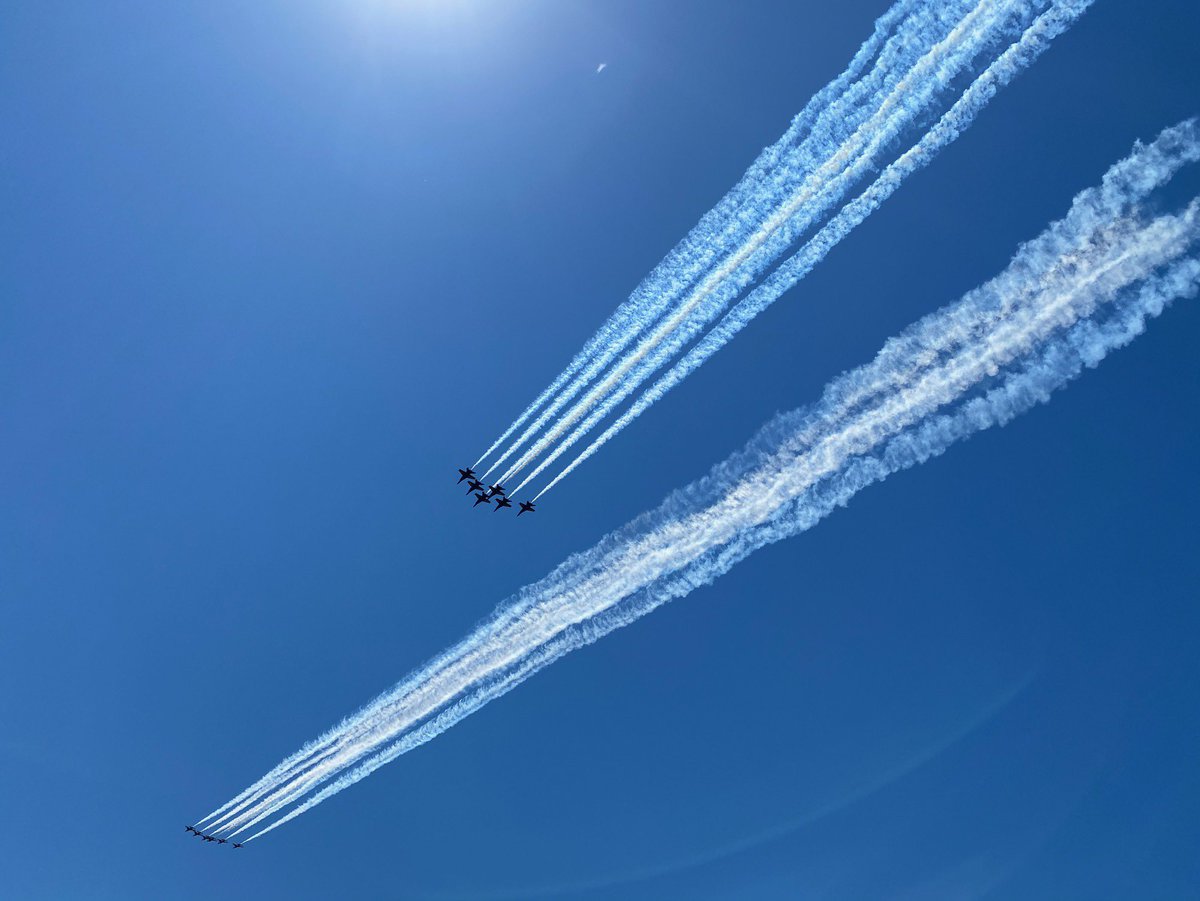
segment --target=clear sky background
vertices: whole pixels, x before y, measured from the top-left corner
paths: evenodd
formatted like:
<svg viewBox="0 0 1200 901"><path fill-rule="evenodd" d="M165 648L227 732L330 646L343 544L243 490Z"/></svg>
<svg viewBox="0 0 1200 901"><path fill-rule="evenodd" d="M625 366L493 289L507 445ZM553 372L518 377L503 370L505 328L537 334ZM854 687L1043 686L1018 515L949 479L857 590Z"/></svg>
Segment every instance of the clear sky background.
<svg viewBox="0 0 1200 901"><path fill-rule="evenodd" d="M182 828L466 631L498 602L737 449L772 413L813 400L830 376L869 359L887 336L989 277L1139 139L1200 110L1200 6L1190 0L1102 0L951 147L726 349L522 519L470 509L453 480L556 373L594 329L867 37L885 3L332 0L153 3L7 2L0 19L0 897L30 899L384 898L775 899L1179 899L1200 893L1199 553L1200 305L1185 302L1047 406L868 491L809 534L759 553L717 583L560 662L440 738L242 852L201 845Z"/></svg>

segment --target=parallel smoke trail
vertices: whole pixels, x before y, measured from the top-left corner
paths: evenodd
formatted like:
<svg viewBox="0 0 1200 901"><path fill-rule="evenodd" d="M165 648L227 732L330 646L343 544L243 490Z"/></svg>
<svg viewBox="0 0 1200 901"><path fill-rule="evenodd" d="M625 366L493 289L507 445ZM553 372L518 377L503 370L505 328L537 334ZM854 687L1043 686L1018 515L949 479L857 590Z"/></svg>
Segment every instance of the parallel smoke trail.
<svg viewBox="0 0 1200 901"><path fill-rule="evenodd" d="M473 634L349 720L355 738L293 780L280 782L257 802L224 819L221 830L239 834L297 801L301 804L252 837L265 833L435 735L558 657L717 577L757 547L807 529L866 485L941 452L953 441L1017 415L1128 340L1172 298L1193 293L1200 275L1200 261L1184 256L1200 237L1197 201L1180 214L1144 221L1136 205L1200 152L1195 122L1169 130L1111 170L1100 187L1079 195L1066 218L1022 248L1003 275L888 342L875 361L834 380L816 407L778 418L744 451L716 467L711 474L526 589ZM331 778L335 780L304 800L305 796Z"/></svg>
<svg viewBox="0 0 1200 901"><path fill-rule="evenodd" d="M610 571L594 577L576 592L587 600L586 605L575 604L550 610L544 617L570 617L546 622L525 623L521 633L508 633L494 637L496 646L503 651L503 657L465 662L456 676L432 680L443 683L432 697L424 690L423 706L414 713L410 711L406 721L394 712L392 721L357 749L357 754L343 757L340 763L376 749L381 742L391 739L472 685L504 673L558 633L623 601L626 593L612 587L612 569L629 568L619 560L610 564ZM982 353L978 346L969 346L958 354L952 364L944 365L913 388L891 399L888 405L870 412L865 424L859 420L833 437L843 444L871 433L882 423L893 430L904 426L901 415L912 417L921 411L911 396L923 397L925 405L941 403L939 394L930 394L931 388L946 392L961 392L963 383L968 387L996 366L999 352L1017 353L1041 334L1032 329L1059 327L1064 305L1073 303L1072 314L1083 308L1091 296L1075 293L1036 310L1037 319L1025 322L1013 317L987 337L991 342L1014 331L1013 321L1022 324L1014 339L1010 338L995 348ZM1122 249L1085 283L1085 288L1105 277L1111 281L1101 287L1110 287L1114 268L1128 266L1132 260L1138 271L1146 265L1144 255L1148 252L1160 255L1169 244L1161 230L1147 232L1145 239L1146 248ZM680 546L696 541L694 533L703 533L703 525L693 518L674 534L676 545L670 550L678 555ZM637 554L659 564L657 557L665 549L661 542L655 548L642 550ZM830 441L826 440L811 456L826 465ZM730 509L718 521L726 533L732 528L729 518L736 512ZM311 780L288 791L302 793L313 785ZM655 579L663 570L653 569L644 579ZM275 809L288 803L288 798L279 797ZM274 810L262 810L259 819L269 815ZM846 456L844 451L834 462L839 462ZM1194 230L1194 220L1185 224ZM802 486L808 483L801 480L794 484ZM1127 281L1128 271L1120 275ZM253 822L243 822L242 829Z"/></svg>
<svg viewBox="0 0 1200 901"><path fill-rule="evenodd" d="M803 177L828 158L830 146L837 148L893 90L896 83L972 5L968 0L955 3L926 0L901 0L878 20L872 37L862 46L845 72L815 95L782 138L763 152L741 181L671 254L585 347L564 373L535 401L497 442L502 442L560 388L567 378L601 347L602 351L527 432L531 434L596 375L639 333L637 328L621 337L620 329L633 318L650 325L661 310L695 281L715 257L731 252L752 233L783 198L792 193ZM343 723L289 758L240 795L199 822L231 815L269 790L280 779L320 761L334 736L346 737L348 724ZM517 440L515 448L528 439L528 433Z"/></svg>
<svg viewBox="0 0 1200 901"><path fill-rule="evenodd" d="M570 650L585 644L657 606L664 599L658 599L651 604L593 623L576 620L561 628L560 635L573 626L583 626L587 633L559 640L548 633L543 644L525 656L516 655L516 668L499 667L480 679L481 687L397 743L313 798L294 813L298 813L360 778L397 755L422 743L447 728L463 716L512 687L528 675ZM1177 293L1185 286L1194 286L1199 269L1193 260L1188 268L1173 271L1166 279L1153 282L1139 299L1139 303L1161 304L1163 295ZM1093 334L1095 323L1087 323L1086 328L1074 330L1066 341L1055 341L1038 359L1038 366L1050 365L1063 355L1063 348L1078 344L1080 337ZM1026 394L1032 403L1045 398L1031 394L1029 381L1006 376L1000 388L991 395L1014 396L1019 400ZM980 411L978 405L969 405L958 417L959 425L972 429L979 427ZM807 512L800 522L810 525L832 506ZM708 579L683 578L684 592ZM1119 328L1109 330L1122 336L1129 331L1124 318ZM1087 356L1098 357L1094 341L1090 337L1086 343L1091 350ZM776 540L794 531L788 530L772 536L769 540ZM752 525L761 528L771 520L763 520ZM1146 310L1137 308L1137 319L1146 314ZM940 452L936 449L926 449L925 454ZM944 423L934 427L946 431ZM954 417L940 417L947 422Z"/></svg>
<svg viewBox="0 0 1200 901"><path fill-rule="evenodd" d="M983 0L908 71L870 118L861 124L847 140L828 150L828 158L736 251L706 275L702 283L649 335L504 473L500 481L507 481L552 446L615 388L625 396L678 352L739 293L764 274L786 249L847 193L854 183L877 167L877 155L900 136L982 52L1022 31L1040 2L1003 3Z"/></svg>
<svg viewBox="0 0 1200 901"><path fill-rule="evenodd" d="M573 373L583 369L543 412L481 476L485 478L543 429L547 422L599 374L708 270L714 259L734 253L801 180L828 157L892 90L896 79L914 65L956 19L956 8L970 9L970 3L929 0L902 0L877 21L874 34L860 49L845 72L815 95L782 138L764 151L726 198L687 236L685 249L666 258L567 368ZM530 412L559 389L552 386L531 405ZM878 54L874 67L858 81L864 68ZM997 4L997 0L979 0L980 6ZM497 445L515 430L510 429Z"/></svg>
<svg viewBox="0 0 1200 901"><path fill-rule="evenodd" d="M940 150L955 140L974 120L997 91L1035 61L1048 47L1050 42L1069 27L1089 7L1094 0L1077 0L1061 3L1039 17L1021 37L978 77L944 116L914 146L886 168L868 189L847 205L809 241L730 311L707 336L636 400L631 407L535 496L536 501L718 351L755 317L811 271L841 241L896 191L907 177L926 166ZM592 428L601 417L595 417L568 438L512 492L519 491ZM631 386L608 404L605 413L615 407L635 386Z"/></svg>

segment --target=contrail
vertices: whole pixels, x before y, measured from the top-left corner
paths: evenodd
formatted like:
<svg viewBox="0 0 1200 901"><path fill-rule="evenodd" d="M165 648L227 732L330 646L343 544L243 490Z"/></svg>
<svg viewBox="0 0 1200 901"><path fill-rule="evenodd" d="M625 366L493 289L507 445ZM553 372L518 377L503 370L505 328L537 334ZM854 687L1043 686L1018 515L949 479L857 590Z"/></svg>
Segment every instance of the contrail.
<svg viewBox="0 0 1200 901"><path fill-rule="evenodd" d="M489 672L504 672L507 665L513 660L519 660L523 657L519 650L513 650L513 648L522 649L528 642L516 641L512 635L503 635L498 639L505 648L510 653L510 657L506 658L498 663L494 661L489 663ZM382 741L403 730L404 724L395 726L383 735L377 734L370 736L367 744L369 749L373 750ZM980 356L972 350L968 355L968 359L979 360ZM534 634L538 641L543 637L542 633L535 630ZM454 694L455 690L443 690L447 697ZM263 816L269 815L270 811L263 811ZM440 731L440 726L435 728L435 731ZM418 711L422 715L427 711ZM595 594L593 589L589 594ZM679 536L682 541L684 536ZM987 365L991 365L990 360Z"/></svg>
<svg viewBox="0 0 1200 901"><path fill-rule="evenodd" d="M723 317L720 323L649 389L644 392L631 407L535 496L537 500L719 350L755 317L811 271L839 243L899 188L905 179L931 162L936 153L957 138L975 119L999 88L1007 84L1047 49L1051 41L1069 27L1093 1L1081 0L1062 4L1039 16L1023 35L977 78L945 115L915 145L885 169L870 187L840 210L814 237ZM610 398L600 410L562 443L511 493L515 494L588 432L637 386L632 383Z"/></svg>
<svg viewBox="0 0 1200 901"><path fill-rule="evenodd" d="M471 468L476 468L547 402L571 383L552 409L484 473L484 478L597 374L638 334L637 324L652 320L681 292L699 276L716 255L762 216L759 212L766 198L768 176L782 163L795 158L815 127L829 128L829 119L845 127L861 112L853 105L863 102L862 95L875 89L894 70L896 56L912 52L921 45L922 32L928 32L938 12L927 0L901 0L877 20L872 36L858 50L847 69L813 96L783 136L762 152L736 185L721 200L659 264L576 355L568 366L479 458ZM873 59L875 64L868 77L855 83ZM948 2L940 7L943 14L955 6Z"/></svg>
<svg viewBox="0 0 1200 901"><path fill-rule="evenodd" d="M1008 4L981 0L944 37L918 59L890 91L876 110L845 141L830 141L822 165L805 177L800 185L745 242L731 252L649 335L503 474L501 482L511 478L552 445L652 353L666 340L670 341L641 372L677 353L695 330L702 327L776 259L798 235L833 204L857 177L874 165L874 156L900 133L976 55L1012 26L1013 15L1033 4ZM677 331L686 322L691 330Z"/></svg>
<svg viewBox="0 0 1200 901"><path fill-rule="evenodd" d="M702 580L699 576L670 578L654 601L590 623L577 621L564 625L560 633L576 625L579 629L568 637L550 636L545 644L519 658L513 667L501 666L477 682L481 687L344 776L270 828L280 824L368 774L379 766L435 736L472 711L510 689L531 674L568 651L588 643L639 616L673 596L678 596L711 579L749 551L738 550L736 554L726 553ZM865 484L883 477L895 468L880 467L878 458L867 457L865 462L852 463L843 477L834 482L843 490L833 492L832 499L822 502L821 483L812 488L808 505L793 522L782 527L768 519L746 527L759 533L752 546L756 547L809 527ZM1022 378L1008 377L988 396L983 406L976 404L964 409L957 417L939 417L917 434L921 439L939 431L952 438L977 429L999 400L1012 401L1010 415L1014 414L1027 399L1029 404L1043 400L1050 388L1039 384L1044 374L1033 365L1034 376L1023 373ZM1105 331L1091 328L1074 330L1068 341L1052 343L1037 363L1041 368L1058 363L1080 344L1084 349L1076 355L1082 361L1103 354L1106 342L1120 344L1134 329L1129 317L1119 318ZM1156 282L1142 298L1148 304L1161 305L1164 292L1176 292L1185 286L1193 289L1200 269L1194 264L1186 271L1176 270L1162 284ZM884 460L902 458L904 453L913 458L905 466L942 451L928 441L907 439L888 444ZM1136 319L1137 328L1148 311L1139 308ZM387 739L378 735L375 747Z"/></svg>
<svg viewBox="0 0 1200 901"><path fill-rule="evenodd" d="M1112 177L1110 174L1110 178L1109 181L1110 179L1111 181ZM1160 142L1158 143L1162 143L1164 142Z"/></svg>
<svg viewBox="0 0 1200 901"><path fill-rule="evenodd" d="M517 473L561 439L568 429L605 400L604 410L591 417L567 439L568 446L576 442L641 383L675 356L744 289L761 277L797 238L837 204L856 181L876 169L878 156L912 125L980 54L1022 32L1041 3L1000 4L982 0L899 81L877 111L857 128L801 186L741 247L710 273L685 301L564 416L503 475L503 482ZM1046 20L1071 22L1080 15L1092 0L1063 0L1055 3L1024 33L1047 34Z"/></svg>
<svg viewBox="0 0 1200 901"><path fill-rule="evenodd" d="M806 530L867 485L942 452L952 443L1028 409L1131 338L1173 298L1192 295L1200 278L1200 260L1187 256L1200 238L1200 200L1179 213L1148 219L1137 206L1186 163L1200 158L1197 127L1192 121L1171 129L1110 170L1100 187L1079 194L1066 218L1023 247L1002 275L891 340L873 362L834 380L814 407L777 418L743 451L590 550L574 556L540 582L525 589L467 638L347 721L352 738L327 744L321 760L271 787L251 804L236 804L219 819L221 831L240 834L298 801L299 805L250 837L260 836L434 736L559 657L710 581L760 546Z"/></svg>

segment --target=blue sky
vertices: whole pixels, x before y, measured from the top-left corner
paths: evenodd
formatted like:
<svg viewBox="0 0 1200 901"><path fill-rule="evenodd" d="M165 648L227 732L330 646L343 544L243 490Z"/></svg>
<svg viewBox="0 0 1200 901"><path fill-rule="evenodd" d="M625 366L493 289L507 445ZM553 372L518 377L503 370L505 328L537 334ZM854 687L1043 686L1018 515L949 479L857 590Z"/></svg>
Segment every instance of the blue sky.
<svg viewBox="0 0 1200 901"><path fill-rule="evenodd" d="M793 898L1183 898L1200 891L1196 611L1199 309L1185 302L1047 406L866 492L811 533L759 553L717 583L564 660L440 738L237 855L198 846L181 828L464 632L503 598L725 457L775 412L812 400L831 376L870 357L889 334L989 277L1139 139L1198 111L1200 12L1192 3L1102 0L927 170L917 175L799 286L518 524L465 507L452 470L473 460L866 37L883 3L314 2L10 4L0 26L0 418L0 824L0 895L24 898L362 897Z"/></svg>

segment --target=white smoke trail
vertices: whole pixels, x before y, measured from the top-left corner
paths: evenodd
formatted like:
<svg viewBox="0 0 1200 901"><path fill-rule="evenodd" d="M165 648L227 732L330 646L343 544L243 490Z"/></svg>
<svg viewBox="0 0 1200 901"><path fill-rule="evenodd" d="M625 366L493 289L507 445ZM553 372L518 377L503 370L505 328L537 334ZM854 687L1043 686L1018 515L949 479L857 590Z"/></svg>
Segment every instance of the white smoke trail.
<svg viewBox="0 0 1200 901"><path fill-rule="evenodd" d="M739 247L717 267L629 354L505 472L500 481L507 481L547 450L613 390L619 388L624 396L680 350L695 333L719 313L740 292L760 276L806 230L826 212L862 177L875 168L877 156L925 111L980 54L1011 35L1020 34L1035 9L1045 3L999 3L983 0L917 62L894 87L876 111L847 140L829 148L825 162Z"/></svg>
<svg viewBox="0 0 1200 901"><path fill-rule="evenodd" d="M453 702L436 716L368 760L253 837L264 834L353 783L403 753L427 741L562 655L589 643L645 614L670 598L680 596L713 579L757 547L809 528L865 485L944 450L948 444L972 432L1007 419L1026 407L1047 399L1050 391L1074 377L1083 365L1094 365L1110 348L1122 345L1141 329L1142 319L1153 314L1169 299L1194 290L1200 274L1200 263L1190 259L1159 279L1152 276L1134 302L1119 307L1120 313L1102 324L1086 320L1062 338L1051 341L1015 374L1004 373L997 386L980 400L963 405L955 414L934 416L911 432L905 432L883 444L883 451L852 458L846 467L807 483L802 505L790 520L774 514L742 526L737 540L704 550L710 557L703 568L693 562L678 572L661 577L662 584L640 604L625 604L585 620L569 622L529 653L516 657L512 667L501 667L479 678L476 690Z"/></svg>
<svg viewBox="0 0 1200 901"><path fill-rule="evenodd" d="M1181 220L1163 219L1141 232L1131 246L1118 245L1109 249L1085 277L1078 278L1064 291L1032 307L1015 311L987 334L983 347L973 343L902 391L895 391L881 404L838 428L805 454L806 473L799 463L791 467L786 491L797 492L836 471L849 455L864 452L860 446L894 434L930 411L948 403L1057 329L1094 309L1098 297L1108 296L1177 252L1196 234L1193 210ZM635 547L577 588L556 586L557 595L536 617L527 614L520 628L492 637L490 655L474 655L409 695L408 711L392 710L378 733L365 737L361 745L330 764L332 770L379 747L476 685L505 672L561 633L623 601L628 594L686 564L690 554L701 552L739 530L760 525L757 515L774 504L781 484L777 478L764 497L746 488L735 502L659 529L648 546ZM283 794L259 813L260 820L289 802ZM315 783L315 776L293 787L287 794L297 798Z"/></svg>
<svg viewBox="0 0 1200 901"><path fill-rule="evenodd" d="M631 407L534 497L540 498L656 402L698 368L765 309L812 270L847 235L897 190L906 178L930 162L937 151L953 141L972 122L1001 85L1006 84L1041 55L1052 40L1084 13L1093 0L1083 0L1058 6L1045 13L973 83L946 114L916 145L887 167L874 183L830 220L809 242L744 299L693 349L633 403ZM596 416L574 433L516 487L515 494L593 427L602 416ZM605 414L629 394L631 387L606 406Z"/></svg>
<svg viewBox="0 0 1200 901"><path fill-rule="evenodd" d="M913 147L886 168L868 189L838 212L814 237L731 310L703 340L635 401L633 405L535 496L536 501L719 350L755 317L811 271L843 239L898 189L907 177L927 165L936 153L965 130L998 90L1037 59L1053 39L1067 29L1091 4L1092 0L1062 3L1046 12L971 85L949 111ZM602 417L594 417L577 430L512 491L514 495L592 428ZM633 384L607 404L605 414L631 392Z"/></svg>
<svg viewBox="0 0 1200 901"><path fill-rule="evenodd" d="M963 2L905 1L890 9L877 23L873 36L862 47L846 71L813 98L781 139L765 150L726 198L689 235L683 252L667 257L568 367L573 374L588 363L561 393L483 474L485 479L542 429L546 423L600 373L708 270L713 260L734 253L811 170L824 161L894 89L896 79L918 62L924 53L971 7ZM877 53L874 67L860 81L854 81ZM558 390L558 386L538 397L529 412ZM979 0L979 7L997 0Z"/></svg>
<svg viewBox="0 0 1200 901"><path fill-rule="evenodd" d="M1140 224L1130 208L1198 152L1194 122L1169 131L1113 169L1100 188L1080 195L1067 218L1021 250L1003 276L888 343L875 362L836 380L813 410L780 418L744 453L717 467L709 478L669 498L662 507L571 560L480 627L475 636L410 677L388 703L355 724L357 739L295 782L286 784L224 826L240 833L335 775L337 780L296 809L305 809L411 746L419 744L562 653L640 615L638 597L658 597L653 606L716 576L699 578L698 562L741 559L729 548L757 546L815 523L810 504L785 529L776 525L786 509L864 465L859 459L898 446L896 436L932 416L990 379L1012 395L1036 364L1043 370L1061 357L1064 328L1078 347L1078 336L1105 329L1131 309L1138 317L1195 284L1198 263L1191 259L1156 277L1154 271L1178 258L1197 236L1195 203L1183 215ZM980 426L976 400L960 407L970 431ZM1107 304L1118 312L1079 324ZM1059 366L1056 377L1064 381L1071 375ZM1142 280L1141 293L1125 290ZM374 754L356 770L347 769Z"/></svg>

